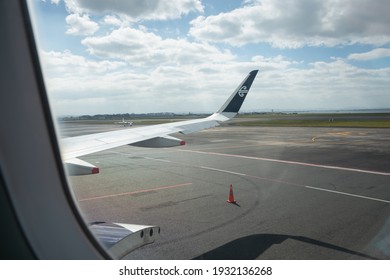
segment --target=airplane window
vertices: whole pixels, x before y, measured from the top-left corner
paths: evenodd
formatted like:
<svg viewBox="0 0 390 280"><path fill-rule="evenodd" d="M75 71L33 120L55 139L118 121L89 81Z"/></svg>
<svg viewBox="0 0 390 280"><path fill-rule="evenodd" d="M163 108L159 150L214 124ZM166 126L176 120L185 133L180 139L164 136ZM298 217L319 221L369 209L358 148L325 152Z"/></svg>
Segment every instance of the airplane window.
<svg viewBox="0 0 390 280"><path fill-rule="evenodd" d="M224 1L189 0L183 1L105 1L63 0L39 1L29 0L28 5L32 20L39 57L57 133L62 159L73 198L91 232L113 257L123 259L390 259L390 253L390 141L390 59L389 4L383 0L341 1L272 1L268 0Z"/></svg>

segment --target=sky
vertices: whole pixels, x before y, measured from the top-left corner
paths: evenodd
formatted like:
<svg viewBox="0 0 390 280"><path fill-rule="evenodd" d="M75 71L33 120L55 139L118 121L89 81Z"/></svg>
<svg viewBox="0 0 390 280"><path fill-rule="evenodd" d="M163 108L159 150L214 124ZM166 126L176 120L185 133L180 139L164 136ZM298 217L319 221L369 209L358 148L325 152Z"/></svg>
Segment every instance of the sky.
<svg viewBox="0 0 390 280"><path fill-rule="evenodd" d="M242 108L243 112L265 112L273 110L340 110L390 108L390 2L386 0L218 0L211 1L193 0L145 0L123 1L93 0L29 0L29 6L47 90L54 115L69 115L174 112L215 112L251 70L260 69Z"/></svg>

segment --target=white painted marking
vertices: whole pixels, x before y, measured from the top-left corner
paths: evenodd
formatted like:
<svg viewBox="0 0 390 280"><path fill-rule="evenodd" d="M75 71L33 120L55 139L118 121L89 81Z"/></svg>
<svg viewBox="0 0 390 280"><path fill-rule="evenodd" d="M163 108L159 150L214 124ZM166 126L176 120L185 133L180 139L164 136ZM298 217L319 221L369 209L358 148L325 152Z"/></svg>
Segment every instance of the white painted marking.
<svg viewBox="0 0 390 280"><path fill-rule="evenodd" d="M161 159L148 157L142 157L145 159L158 161L168 163L172 163L172 161L168 160Z"/></svg>
<svg viewBox="0 0 390 280"><path fill-rule="evenodd" d="M305 186L305 188L321 191L333 193L349 196L354 197L365 199L382 202L390 204L390 201L376 198L359 195L348 193L337 191L326 189L315 187L309 186Z"/></svg>
<svg viewBox="0 0 390 280"><path fill-rule="evenodd" d="M241 173L226 170L203 166L198 166L187 164L184 165L201 168L207 170L220 172L234 175L243 176L249 177L261 180L276 182L283 184L291 185L324 192L328 192L337 194L364 199L390 204L390 201L376 198L348 193L310 186L274 179ZM233 155L216 153L210 152L206 152L186 150L179 150L182 151L206 154L219 155L224 156L228 156L240 158L247 158L252 159L278 162L295 164L313 166L318 167L322 167L326 168L327 166L318 165L301 163L297 162L293 162L281 160L260 158L245 156ZM110 197L114 196L127 195L136 193L169 188L174 188L189 185L193 183L186 183L183 184L172 186L158 188L150 190L144 190L136 192L124 193L113 195L109 195L100 197L90 198L79 200L80 201L90 200ZM143 157L146 159L167 162L178 164L184 164L184 163L158 159L149 157ZM328 168L351 171L360 172L360 170L356 169L343 168L333 167L335 168L330 167ZM378 172L382 175L390 175L390 173L382 173ZM374 172L368 171L363 172L366 173L372 173Z"/></svg>
<svg viewBox="0 0 390 280"><path fill-rule="evenodd" d="M307 163L301 162L292 161L275 159L248 156L229 154L218 153L212 152L199 151L189 150L179 150L182 151L202 154L206 154L219 156L232 157L246 159L256 160L261 161L265 161L281 163L287 164L298 165L313 167L328 169L347 171L354 172L386 176L390 176L390 173L385 172L373 171L352 168L333 166L324 165Z"/></svg>
<svg viewBox="0 0 390 280"><path fill-rule="evenodd" d="M220 169L212 168L210 167L200 166L200 168L208 170L221 172L235 175L242 176L246 176L246 174L234 172Z"/></svg>

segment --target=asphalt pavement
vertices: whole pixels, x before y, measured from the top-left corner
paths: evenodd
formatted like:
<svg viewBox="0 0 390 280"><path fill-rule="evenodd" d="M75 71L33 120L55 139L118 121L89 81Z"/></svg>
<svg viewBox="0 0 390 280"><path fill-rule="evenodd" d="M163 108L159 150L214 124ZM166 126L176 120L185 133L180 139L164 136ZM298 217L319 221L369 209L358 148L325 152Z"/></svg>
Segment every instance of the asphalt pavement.
<svg viewBox="0 0 390 280"><path fill-rule="evenodd" d="M390 247L390 133L390 129L231 127L226 126L188 135L177 135L188 142L185 146L161 149L141 148L126 146L82 157L82 159L100 167L100 174L94 175L69 177L69 182L86 222L103 221L161 226L161 236L156 242L136 250L128 255L126 259L390 259ZM81 127L66 127L63 135L72 135L116 128L111 126ZM230 184L237 203L228 203Z"/></svg>

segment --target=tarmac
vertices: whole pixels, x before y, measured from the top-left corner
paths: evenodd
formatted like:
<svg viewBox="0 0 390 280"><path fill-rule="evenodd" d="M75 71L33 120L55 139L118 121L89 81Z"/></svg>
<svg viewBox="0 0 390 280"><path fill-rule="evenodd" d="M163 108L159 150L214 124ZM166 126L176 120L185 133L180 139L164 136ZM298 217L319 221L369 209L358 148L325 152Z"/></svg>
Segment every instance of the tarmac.
<svg viewBox="0 0 390 280"><path fill-rule="evenodd" d="M82 157L82 159L100 167L100 175L69 176L69 182L82 214L87 222L101 221L161 226L161 236L156 242L138 249L127 255L126 259L295 259L390 259L390 129L233 127L225 126L187 135L173 135L187 141L185 146L160 149L125 146ZM62 128L62 134L68 136L117 129L116 125L81 125L73 124ZM235 203L228 203L230 184L233 190Z"/></svg>

